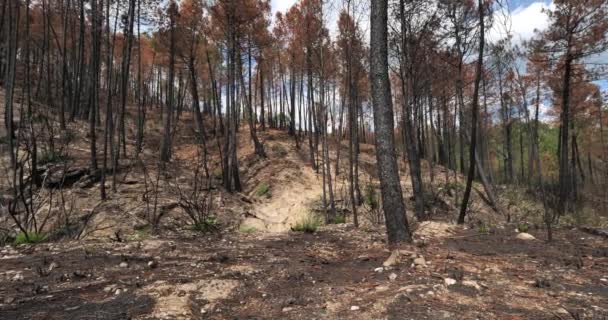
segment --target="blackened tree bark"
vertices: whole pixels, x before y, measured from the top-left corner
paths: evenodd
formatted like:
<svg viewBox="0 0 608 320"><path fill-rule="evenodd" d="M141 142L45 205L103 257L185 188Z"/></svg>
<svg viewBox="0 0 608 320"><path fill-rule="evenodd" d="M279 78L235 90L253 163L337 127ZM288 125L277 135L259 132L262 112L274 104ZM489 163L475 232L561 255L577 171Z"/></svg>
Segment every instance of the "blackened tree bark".
<svg viewBox="0 0 608 320"><path fill-rule="evenodd" d="M123 32L126 38L126 46L123 47L123 54L121 76L121 97L119 119L118 123L119 135L114 166L116 167L119 156L121 145L122 145L123 154L126 158L126 128L125 123L126 103L128 95L127 88L128 90L128 83L130 71L131 54L133 42L133 34L136 0L129 0L129 4L127 16L127 23L125 24Z"/></svg>
<svg viewBox="0 0 608 320"><path fill-rule="evenodd" d="M396 158L394 135L394 120L390 84L388 74L387 15L388 0L373 0L371 4L371 11L370 72L374 118L376 154L378 171L381 186L382 202L389 243L393 245L398 243L411 241L411 235L409 230L400 182Z"/></svg>
<svg viewBox="0 0 608 320"><path fill-rule="evenodd" d="M251 67L252 63L251 60L252 56L251 51L251 42L249 42L248 53L248 60L249 89L246 93L245 87L243 71L241 59L238 59L238 64L240 77L239 78L241 86L241 92L243 92L245 96L244 99L247 106L247 110L248 114L247 117L250 133L251 138L254 143L255 154L261 157L265 158L266 156L263 145L258 138L257 135L254 119L254 116L252 102L251 74Z"/></svg>
<svg viewBox="0 0 608 320"><path fill-rule="evenodd" d="M90 150L90 171L97 171L98 167L97 160L96 131L96 113L98 112L99 104L99 78L101 51L101 33L102 23L103 1L100 2L98 7L97 0L93 0L91 3L92 41L91 64L89 94L89 128Z"/></svg>
<svg viewBox="0 0 608 320"><path fill-rule="evenodd" d="M470 138L471 140L469 152L469 167L466 185L460 212L458 219L458 224L464 224L469 199L472 187L473 178L475 174L476 156L477 128L478 122L478 114L479 92L483 69L483 59L485 39L484 12L484 4L483 0L478 0L479 28L479 44L478 57L472 102L471 134Z"/></svg>
<svg viewBox="0 0 608 320"><path fill-rule="evenodd" d="M168 88L166 100L167 105L164 132L161 144L160 157L161 162L165 163L170 161L171 155L171 122L173 115L174 93L174 80L175 58L175 21L178 10L177 5L173 0L169 5L168 11L170 22L169 28L170 36L169 68L168 83Z"/></svg>
<svg viewBox="0 0 608 320"><path fill-rule="evenodd" d="M4 72L5 80L4 84L6 89L5 108L5 113L4 117L7 134L8 147L9 151L11 168L16 168L17 161L15 153L15 149L16 147L14 143L15 132L13 114L13 99L15 79L16 60L18 40L17 40L19 21L19 2L15 0L14 4L10 1L6 1L8 8L8 23L6 27L6 49L8 57L6 57L6 66ZM10 6L14 5L14 9Z"/></svg>
<svg viewBox="0 0 608 320"><path fill-rule="evenodd" d="M415 39L409 39L408 31L412 28L406 24L413 19L406 18L404 0L401 0L399 5L401 21L401 46L402 52L400 62L401 89L403 98L402 112L404 136L404 142L407 153L410 174L415 202L415 213L418 220L425 220L426 216L424 209L424 195L422 177L421 173L420 148L422 144L418 142L415 136L415 126L412 120L415 116L412 112L412 108L416 109L417 102L416 83L414 65L420 61L414 61L416 57L415 48L410 47L417 42ZM408 92L408 77L412 84L412 92ZM415 99L409 99L413 93Z"/></svg>
<svg viewBox="0 0 608 320"><path fill-rule="evenodd" d="M571 197L571 184L572 186L571 174L568 161L568 151L569 125L570 117L569 113L571 72L573 59L569 51L565 55L562 94L562 102L561 125L560 135L559 166L559 185L560 185L558 214L562 215L568 211L569 198Z"/></svg>

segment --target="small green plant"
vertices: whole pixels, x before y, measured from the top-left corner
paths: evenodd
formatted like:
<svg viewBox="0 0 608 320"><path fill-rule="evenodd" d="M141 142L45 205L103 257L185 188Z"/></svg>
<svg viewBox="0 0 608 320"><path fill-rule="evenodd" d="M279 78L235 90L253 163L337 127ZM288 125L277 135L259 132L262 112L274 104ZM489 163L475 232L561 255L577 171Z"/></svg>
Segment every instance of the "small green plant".
<svg viewBox="0 0 608 320"><path fill-rule="evenodd" d="M55 150L46 150L39 154L38 157L38 163L39 165L43 165L49 163L53 163L60 162L68 159L66 155Z"/></svg>
<svg viewBox="0 0 608 320"><path fill-rule="evenodd" d="M274 144L269 148L275 153L277 157L285 157L288 153L288 152L282 145L278 144Z"/></svg>
<svg viewBox="0 0 608 320"><path fill-rule="evenodd" d="M31 232L25 233L21 232L16 235L14 242L15 245L18 245L27 243L32 244L39 243L45 240L46 238L45 234L35 232Z"/></svg>
<svg viewBox="0 0 608 320"><path fill-rule="evenodd" d="M464 186L462 183L453 181L448 182L450 183L446 183L445 188L447 192L456 191L460 191L464 190Z"/></svg>
<svg viewBox="0 0 608 320"><path fill-rule="evenodd" d="M298 232L313 233L317 231L321 224L320 218L310 215L296 223L291 229Z"/></svg>
<svg viewBox="0 0 608 320"><path fill-rule="evenodd" d="M490 227L484 223L481 223L478 228L478 232L481 234L489 234L490 232Z"/></svg>
<svg viewBox="0 0 608 320"><path fill-rule="evenodd" d="M346 222L346 217L343 215L338 215L333 219L333 223L336 224L341 224Z"/></svg>
<svg viewBox="0 0 608 320"><path fill-rule="evenodd" d="M129 240L133 241L138 240L144 239L148 237L152 231L152 227L150 225L146 224L147 225L137 226L134 230L135 232L131 235L129 236Z"/></svg>
<svg viewBox="0 0 608 320"><path fill-rule="evenodd" d="M241 225L239 229L239 231L243 233L247 233L248 234L257 232L257 229L253 226Z"/></svg>
<svg viewBox="0 0 608 320"><path fill-rule="evenodd" d="M365 188L365 195L364 199L366 204L367 205L372 209L377 209L379 206L379 202L378 195L373 185L372 184L368 184Z"/></svg>
<svg viewBox="0 0 608 320"><path fill-rule="evenodd" d="M212 174L214 178L218 179L222 179L223 175L223 172L221 168L216 168L218 169L213 170Z"/></svg>
<svg viewBox="0 0 608 320"><path fill-rule="evenodd" d="M528 232L529 229L529 225L525 222L520 222L517 227L518 231L521 232Z"/></svg>
<svg viewBox="0 0 608 320"><path fill-rule="evenodd" d="M192 227L193 230L204 233L212 232L220 230L219 229L219 223L215 217L208 217L197 223L195 223Z"/></svg>
<svg viewBox="0 0 608 320"><path fill-rule="evenodd" d="M256 191L256 195L260 197L268 194L270 190L270 186L266 183L262 183L257 189Z"/></svg>

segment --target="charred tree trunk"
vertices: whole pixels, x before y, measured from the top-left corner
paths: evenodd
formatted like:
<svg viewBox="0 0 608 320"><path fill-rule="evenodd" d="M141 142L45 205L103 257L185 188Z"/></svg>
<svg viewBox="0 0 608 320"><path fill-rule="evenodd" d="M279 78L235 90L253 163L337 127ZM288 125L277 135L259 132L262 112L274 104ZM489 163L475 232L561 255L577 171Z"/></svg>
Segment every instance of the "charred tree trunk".
<svg viewBox="0 0 608 320"><path fill-rule="evenodd" d="M400 182L395 150L393 113L391 92L388 74L388 48L387 41L388 0L375 0L371 2L371 7L370 78L372 89L372 99L374 114L375 141L378 172L381 186L382 202L389 243L393 245L411 241L411 236L408 225Z"/></svg>

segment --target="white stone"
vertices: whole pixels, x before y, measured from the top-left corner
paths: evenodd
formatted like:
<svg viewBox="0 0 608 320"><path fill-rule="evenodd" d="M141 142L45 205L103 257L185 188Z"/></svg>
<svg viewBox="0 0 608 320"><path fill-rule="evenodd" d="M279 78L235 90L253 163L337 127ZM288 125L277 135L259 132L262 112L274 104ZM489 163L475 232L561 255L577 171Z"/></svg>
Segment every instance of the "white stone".
<svg viewBox="0 0 608 320"><path fill-rule="evenodd" d="M465 286L472 287L476 289L477 290L481 290L481 288L477 282L473 280L465 280L461 283Z"/></svg>
<svg viewBox="0 0 608 320"><path fill-rule="evenodd" d="M351 312L352 311L356 311L360 310L360 307L355 305L354 305L350 307Z"/></svg>
<svg viewBox="0 0 608 320"><path fill-rule="evenodd" d="M536 238L532 235L528 233L522 233L524 232L517 234L516 238L520 240L535 240Z"/></svg>
<svg viewBox="0 0 608 320"><path fill-rule="evenodd" d="M390 267L399 264L400 260L400 254L399 250L394 250L391 254L387 259L387 260L383 262L383 266L386 267Z"/></svg>
<svg viewBox="0 0 608 320"><path fill-rule="evenodd" d="M444 282L446 286L450 286L455 284L458 282L454 279L450 278L446 278L445 277Z"/></svg>
<svg viewBox="0 0 608 320"><path fill-rule="evenodd" d="M421 256L422 257L415 258L413 261L414 265L419 266L426 266L426 262L425 258Z"/></svg>

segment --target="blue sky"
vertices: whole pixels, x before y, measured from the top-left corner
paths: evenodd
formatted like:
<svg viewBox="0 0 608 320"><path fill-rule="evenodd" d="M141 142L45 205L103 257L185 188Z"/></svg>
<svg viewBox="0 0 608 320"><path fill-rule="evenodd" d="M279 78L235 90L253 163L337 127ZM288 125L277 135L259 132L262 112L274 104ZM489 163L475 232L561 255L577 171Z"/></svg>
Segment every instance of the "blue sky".
<svg viewBox="0 0 608 320"><path fill-rule="evenodd" d="M543 8L547 8L551 5L551 1L544 0L507 0L509 9L511 12L510 30L515 36L515 40L526 39L532 36L535 29L544 29L548 24L546 15L542 11ZM297 0L271 0L271 4L273 15L278 11L284 12L297 2ZM343 0L326 0L325 3L332 3L334 10L341 7ZM330 29L336 25L332 21L328 21ZM334 17L335 13L329 15ZM328 17L328 20L333 20L332 18Z"/></svg>

